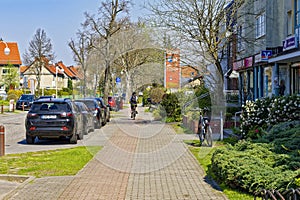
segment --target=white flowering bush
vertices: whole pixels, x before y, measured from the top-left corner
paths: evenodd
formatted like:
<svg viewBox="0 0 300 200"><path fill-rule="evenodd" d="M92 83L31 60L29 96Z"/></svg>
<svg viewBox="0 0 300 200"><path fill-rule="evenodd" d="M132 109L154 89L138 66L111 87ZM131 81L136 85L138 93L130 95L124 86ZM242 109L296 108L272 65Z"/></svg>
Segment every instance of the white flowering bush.
<svg viewBox="0 0 300 200"><path fill-rule="evenodd" d="M286 96L269 98L259 99L255 101L247 101L245 105L242 106L242 110L240 130L243 137L257 138L263 134L265 129L269 126L282 122L298 120L300 119L300 96L294 95L292 96Z"/></svg>

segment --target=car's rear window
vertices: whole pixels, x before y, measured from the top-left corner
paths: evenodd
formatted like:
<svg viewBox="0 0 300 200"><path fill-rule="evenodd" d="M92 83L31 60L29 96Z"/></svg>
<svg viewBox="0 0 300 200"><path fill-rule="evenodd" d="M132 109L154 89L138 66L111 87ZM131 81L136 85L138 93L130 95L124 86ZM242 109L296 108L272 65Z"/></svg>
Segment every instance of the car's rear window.
<svg viewBox="0 0 300 200"><path fill-rule="evenodd" d="M77 100L84 103L90 110L94 110L95 109L95 105L94 101L90 101L82 100L83 101L79 100Z"/></svg>
<svg viewBox="0 0 300 200"><path fill-rule="evenodd" d="M39 103L34 103L31 108L31 111L36 111L34 112L43 111L54 111L52 112L60 111L67 112L71 111L70 107L67 103L63 102L37 102Z"/></svg>
<svg viewBox="0 0 300 200"><path fill-rule="evenodd" d="M20 98L20 100L27 100L32 101L34 98L34 96L30 95L22 95Z"/></svg>

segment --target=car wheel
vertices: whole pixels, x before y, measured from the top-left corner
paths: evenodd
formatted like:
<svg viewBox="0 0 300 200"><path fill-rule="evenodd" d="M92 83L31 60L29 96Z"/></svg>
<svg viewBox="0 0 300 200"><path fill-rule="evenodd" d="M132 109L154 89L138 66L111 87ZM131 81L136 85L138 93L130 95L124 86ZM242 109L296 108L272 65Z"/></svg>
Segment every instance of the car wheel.
<svg viewBox="0 0 300 200"><path fill-rule="evenodd" d="M105 126L107 121L104 119L107 117L103 116L105 117L101 120L102 122L102 126Z"/></svg>
<svg viewBox="0 0 300 200"><path fill-rule="evenodd" d="M95 125L95 129L100 129L101 127L101 118L98 120L97 121Z"/></svg>
<svg viewBox="0 0 300 200"><path fill-rule="evenodd" d="M77 136L78 134L78 139L81 140L83 139L83 135L84 135L83 131L80 131L79 135L78 133Z"/></svg>
<svg viewBox="0 0 300 200"><path fill-rule="evenodd" d="M26 140L27 144L34 144L35 137L31 136L27 134L26 135Z"/></svg>
<svg viewBox="0 0 300 200"><path fill-rule="evenodd" d="M70 144L77 144L77 134L75 130L72 135L69 140L70 140Z"/></svg>

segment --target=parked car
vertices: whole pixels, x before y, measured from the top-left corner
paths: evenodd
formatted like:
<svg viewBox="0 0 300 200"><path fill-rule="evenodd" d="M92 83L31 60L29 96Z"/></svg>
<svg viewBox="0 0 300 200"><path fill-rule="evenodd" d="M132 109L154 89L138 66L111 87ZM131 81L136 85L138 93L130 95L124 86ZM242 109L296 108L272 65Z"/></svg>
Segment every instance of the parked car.
<svg viewBox="0 0 300 200"><path fill-rule="evenodd" d="M95 97L95 99L99 101L100 105L101 108L104 116L105 122L105 123L110 121L110 110L109 105L106 105L103 99L104 98L99 97Z"/></svg>
<svg viewBox="0 0 300 200"><path fill-rule="evenodd" d="M29 144L34 144L36 136L38 139L65 138L69 139L69 143L76 144L78 139L83 139L83 122L81 114L77 106L69 99L46 98L34 101L30 109L27 114L25 122L26 134L26 142Z"/></svg>
<svg viewBox="0 0 300 200"><path fill-rule="evenodd" d="M56 98L51 95L47 95L49 96L39 96L38 99L52 98Z"/></svg>
<svg viewBox="0 0 300 200"><path fill-rule="evenodd" d="M101 128L104 122L104 119L100 105L96 99L90 98L88 99L78 99L75 101L80 102L84 102L89 109L89 110L93 112L94 118L94 128L96 129Z"/></svg>
<svg viewBox="0 0 300 200"><path fill-rule="evenodd" d="M109 96L108 99L108 103L110 110L115 111L117 111L117 107L115 98L113 96Z"/></svg>
<svg viewBox="0 0 300 200"><path fill-rule="evenodd" d="M0 100L6 100L7 98L7 94L5 90L0 90Z"/></svg>
<svg viewBox="0 0 300 200"><path fill-rule="evenodd" d="M74 101L76 105L79 109L83 117L83 131L86 136L89 132L93 132L94 130L94 119L93 112L91 112L87 106L82 102L76 101L76 100Z"/></svg>
<svg viewBox="0 0 300 200"><path fill-rule="evenodd" d="M22 94L18 100L17 99L16 105L16 109L21 110L23 110L23 106L24 106L24 110L29 110L31 106L35 100L35 96L32 94Z"/></svg>

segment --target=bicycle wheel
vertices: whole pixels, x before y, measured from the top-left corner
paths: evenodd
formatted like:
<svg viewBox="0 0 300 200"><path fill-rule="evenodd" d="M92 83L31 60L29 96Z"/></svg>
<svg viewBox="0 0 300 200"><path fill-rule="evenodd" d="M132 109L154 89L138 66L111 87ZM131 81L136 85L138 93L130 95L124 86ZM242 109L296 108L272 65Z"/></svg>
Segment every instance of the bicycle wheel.
<svg viewBox="0 0 300 200"><path fill-rule="evenodd" d="M212 147L213 143L212 134L212 130L210 126L209 126L207 130L206 137L206 139L205 137L208 146L211 147Z"/></svg>
<svg viewBox="0 0 300 200"><path fill-rule="evenodd" d="M132 111L132 116L133 120L135 120L136 114L136 112L134 111Z"/></svg>

